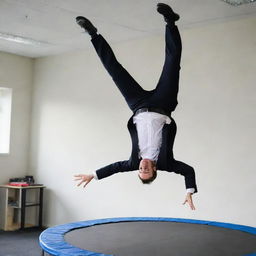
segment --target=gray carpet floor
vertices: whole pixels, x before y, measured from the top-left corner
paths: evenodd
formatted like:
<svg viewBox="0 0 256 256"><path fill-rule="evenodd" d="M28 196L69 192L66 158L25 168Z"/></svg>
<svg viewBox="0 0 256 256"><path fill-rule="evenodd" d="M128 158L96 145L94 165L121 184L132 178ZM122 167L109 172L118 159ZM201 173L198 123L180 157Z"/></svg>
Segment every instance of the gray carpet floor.
<svg viewBox="0 0 256 256"><path fill-rule="evenodd" d="M38 242L38 238L42 230L34 229L28 229L30 230L20 231L0 231L0 256L41 256L41 250Z"/></svg>

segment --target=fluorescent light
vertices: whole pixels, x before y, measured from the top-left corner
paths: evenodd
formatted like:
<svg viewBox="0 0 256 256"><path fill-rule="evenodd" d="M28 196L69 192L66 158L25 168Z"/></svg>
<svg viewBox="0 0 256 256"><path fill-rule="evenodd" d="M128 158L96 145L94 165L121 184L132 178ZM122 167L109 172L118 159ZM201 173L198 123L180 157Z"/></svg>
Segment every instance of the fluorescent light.
<svg viewBox="0 0 256 256"><path fill-rule="evenodd" d="M235 6L236 6L248 3L252 3L256 1L256 0L223 0L221 1L227 2L227 3L232 5Z"/></svg>
<svg viewBox="0 0 256 256"><path fill-rule="evenodd" d="M49 43L41 41L34 40L30 38L27 38L20 36L4 33L1 33L0 31L0 39L1 39L12 42L28 45L38 46L45 45L49 45Z"/></svg>

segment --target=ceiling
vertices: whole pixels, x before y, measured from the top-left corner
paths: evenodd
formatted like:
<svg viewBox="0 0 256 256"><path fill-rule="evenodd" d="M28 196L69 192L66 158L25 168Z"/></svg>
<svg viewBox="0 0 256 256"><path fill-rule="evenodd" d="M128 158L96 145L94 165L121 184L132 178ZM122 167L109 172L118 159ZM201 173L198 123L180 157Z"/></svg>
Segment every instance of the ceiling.
<svg viewBox="0 0 256 256"><path fill-rule="evenodd" d="M75 22L75 17L81 15L90 18L101 33L112 43L130 40L143 37L152 36L163 32L163 19L156 11L156 4L160 1L152 0L45 0L0 0L0 51L8 52L24 56L33 57L37 57L53 55L75 50L87 48L90 42L85 34ZM256 3L245 4L237 7L232 6L221 0L171 0L162 2L170 4L176 12L180 14L181 18L178 23L182 29L217 22L223 22L227 20L252 16L256 16ZM4 36L9 35L22 37L34 40L38 43L30 45L1 39L1 35Z"/></svg>

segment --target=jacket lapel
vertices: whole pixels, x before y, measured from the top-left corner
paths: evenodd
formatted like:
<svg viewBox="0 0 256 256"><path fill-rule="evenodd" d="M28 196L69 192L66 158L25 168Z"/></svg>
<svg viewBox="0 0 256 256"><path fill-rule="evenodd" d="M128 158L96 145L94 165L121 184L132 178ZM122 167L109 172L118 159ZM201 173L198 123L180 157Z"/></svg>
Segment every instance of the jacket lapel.
<svg viewBox="0 0 256 256"><path fill-rule="evenodd" d="M129 130L132 142L132 152L131 154L130 161L132 161L132 164L138 168L139 166L140 159L139 156L139 152L138 137L137 130L135 124L133 122L133 116L129 119L128 124L128 130Z"/></svg>
<svg viewBox="0 0 256 256"><path fill-rule="evenodd" d="M166 170L166 168L168 165L168 158L169 160L168 153L168 142L167 144L168 138L168 126L169 125L165 124L162 130L162 143L161 145L159 154L157 164L157 168L161 170Z"/></svg>

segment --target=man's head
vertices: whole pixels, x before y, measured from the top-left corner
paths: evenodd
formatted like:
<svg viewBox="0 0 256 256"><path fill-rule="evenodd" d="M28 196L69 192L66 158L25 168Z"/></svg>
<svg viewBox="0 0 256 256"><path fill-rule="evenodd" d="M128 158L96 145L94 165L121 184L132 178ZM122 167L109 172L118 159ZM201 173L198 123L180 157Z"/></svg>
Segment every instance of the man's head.
<svg viewBox="0 0 256 256"><path fill-rule="evenodd" d="M154 161L147 159L142 159L140 162L139 169L139 173L138 175L142 182L142 183L147 184L151 183L156 177L157 175L156 166Z"/></svg>

